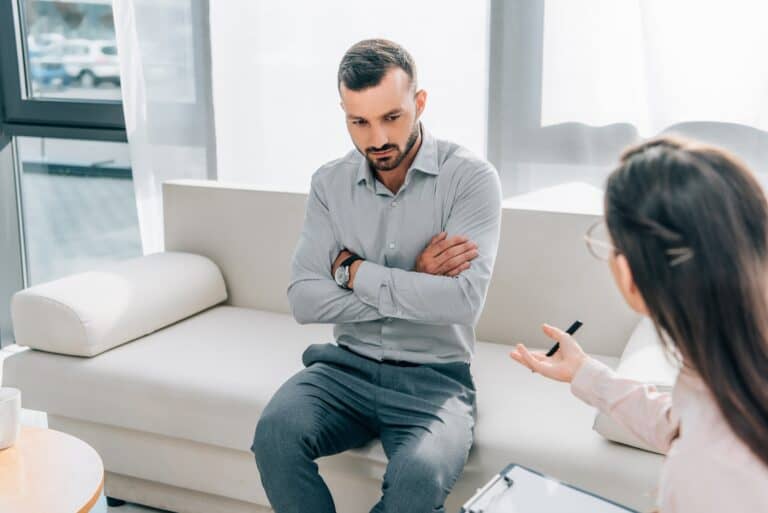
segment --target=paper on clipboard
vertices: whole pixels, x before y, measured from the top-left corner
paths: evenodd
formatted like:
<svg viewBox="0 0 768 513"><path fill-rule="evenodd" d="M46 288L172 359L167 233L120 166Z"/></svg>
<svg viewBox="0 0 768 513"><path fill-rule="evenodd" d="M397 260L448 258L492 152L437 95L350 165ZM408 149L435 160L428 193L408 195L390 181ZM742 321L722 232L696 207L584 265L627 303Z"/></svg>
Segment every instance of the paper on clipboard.
<svg viewBox="0 0 768 513"><path fill-rule="evenodd" d="M471 513L625 513L636 512L628 508L562 483L520 466L512 465L505 470L497 481L483 494L474 499L474 503L463 511Z"/></svg>

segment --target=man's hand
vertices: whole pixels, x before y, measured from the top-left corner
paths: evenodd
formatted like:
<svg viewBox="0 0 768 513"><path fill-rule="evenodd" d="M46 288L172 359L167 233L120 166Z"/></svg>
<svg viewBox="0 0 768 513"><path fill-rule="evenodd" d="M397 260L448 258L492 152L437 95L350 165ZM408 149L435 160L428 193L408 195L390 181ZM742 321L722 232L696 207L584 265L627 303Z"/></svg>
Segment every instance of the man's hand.
<svg viewBox="0 0 768 513"><path fill-rule="evenodd" d="M455 236L448 238L446 232L442 232L432 238L430 242L417 259L415 271L423 273L453 277L470 268L470 262L479 255L477 244L463 236Z"/></svg>

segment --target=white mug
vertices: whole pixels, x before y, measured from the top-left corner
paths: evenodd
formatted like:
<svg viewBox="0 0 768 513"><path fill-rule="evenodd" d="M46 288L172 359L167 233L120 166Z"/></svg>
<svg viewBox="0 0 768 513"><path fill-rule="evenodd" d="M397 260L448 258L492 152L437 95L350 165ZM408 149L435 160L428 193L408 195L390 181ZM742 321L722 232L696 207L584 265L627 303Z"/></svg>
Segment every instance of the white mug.
<svg viewBox="0 0 768 513"><path fill-rule="evenodd" d="M20 390L13 388L0 388L0 450L13 446L19 436L20 428L21 396Z"/></svg>

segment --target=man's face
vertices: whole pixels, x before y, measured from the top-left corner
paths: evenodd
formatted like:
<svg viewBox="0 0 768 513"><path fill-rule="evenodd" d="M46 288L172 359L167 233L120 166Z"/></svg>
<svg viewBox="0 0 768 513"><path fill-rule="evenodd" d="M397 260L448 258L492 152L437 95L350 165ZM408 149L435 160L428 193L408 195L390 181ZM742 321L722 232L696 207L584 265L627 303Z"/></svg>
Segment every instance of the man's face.
<svg viewBox="0 0 768 513"><path fill-rule="evenodd" d="M412 83L407 74L401 68L394 68L386 73L379 85L359 91L353 91L341 85L341 104L346 114L347 127L353 142L356 147L366 158L375 171L389 171L395 169L403 161L418 139L419 131L419 117L423 111L426 99L426 92L422 91L414 92Z"/></svg>

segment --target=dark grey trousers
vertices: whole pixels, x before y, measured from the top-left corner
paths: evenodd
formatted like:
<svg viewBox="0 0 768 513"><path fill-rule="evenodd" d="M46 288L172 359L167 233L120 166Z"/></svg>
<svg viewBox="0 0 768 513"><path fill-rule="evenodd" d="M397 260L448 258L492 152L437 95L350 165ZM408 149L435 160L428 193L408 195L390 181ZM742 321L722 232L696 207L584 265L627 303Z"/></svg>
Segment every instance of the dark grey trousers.
<svg viewBox="0 0 768 513"><path fill-rule="evenodd" d="M459 363L407 366L376 362L332 344L310 346L303 355L305 369L295 375L278 390L265 409L257 425L252 448L266 493L276 513L335 513L334 501L313 460L362 446L375 438L380 437L388 462L382 489L382 498L370 511L376 513L417 513L444 512L445 499L461 474L472 444L475 419L475 391L468 363Z"/></svg>

